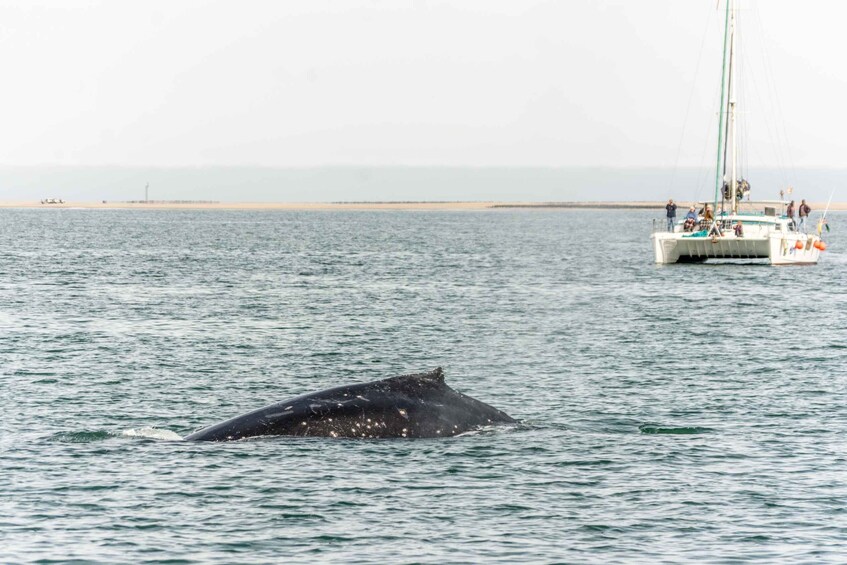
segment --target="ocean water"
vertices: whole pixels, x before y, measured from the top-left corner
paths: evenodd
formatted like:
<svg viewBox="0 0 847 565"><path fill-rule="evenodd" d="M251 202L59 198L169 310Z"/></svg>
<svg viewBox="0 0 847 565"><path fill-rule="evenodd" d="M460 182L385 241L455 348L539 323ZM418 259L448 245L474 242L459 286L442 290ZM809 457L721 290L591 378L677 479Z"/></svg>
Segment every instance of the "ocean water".
<svg viewBox="0 0 847 565"><path fill-rule="evenodd" d="M843 562L847 553L847 317L845 215L832 214L829 247L817 267L775 268L756 264L655 266L649 244L651 211L324 212L52 210L0 209L0 562L259 563L302 562L375 563ZM271 437L230 443L192 443L178 440L195 429L284 398L333 386L431 369L442 366L449 385L519 418L522 424L437 440L344 440Z"/></svg>

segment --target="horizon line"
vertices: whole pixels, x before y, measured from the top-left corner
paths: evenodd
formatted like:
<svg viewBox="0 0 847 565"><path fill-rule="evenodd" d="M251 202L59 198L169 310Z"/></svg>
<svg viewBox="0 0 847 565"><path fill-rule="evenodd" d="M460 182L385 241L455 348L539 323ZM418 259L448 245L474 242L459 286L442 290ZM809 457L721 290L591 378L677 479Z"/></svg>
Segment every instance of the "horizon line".
<svg viewBox="0 0 847 565"><path fill-rule="evenodd" d="M290 170L339 169L512 169L533 169L556 170L573 169L592 170L596 169L613 170L695 169L702 170L713 170L714 166L686 165L601 165L597 164L587 165L505 165L501 164L491 165L413 164L335 164L289 165L237 164L190 164L168 165L124 164L78 164L56 163L20 164L0 163L0 169L61 168L93 169L100 168L127 169L152 169L156 170L179 169L257 169ZM794 170L822 169L833 170L847 170L847 165L798 165L790 168ZM772 169L786 170L784 165L760 165L748 166L747 170Z"/></svg>

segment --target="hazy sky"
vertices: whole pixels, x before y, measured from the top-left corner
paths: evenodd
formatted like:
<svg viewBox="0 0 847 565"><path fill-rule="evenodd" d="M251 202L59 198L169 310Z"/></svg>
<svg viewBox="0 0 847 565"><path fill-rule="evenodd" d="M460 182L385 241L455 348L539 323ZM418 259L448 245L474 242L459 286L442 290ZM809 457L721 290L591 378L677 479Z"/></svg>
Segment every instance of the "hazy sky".
<svg viewBox="0 0 847 565"><path fill-rule="evenodd" d="M714 0L402 1L158 1L28 1L0 1L0 166L49 164L151 166L256 165L275 167L335 164L414 165L674 166L712 163L722 18ZM843 166L847 120L842 108L847 98L847 1L747 0L740 15L744 31L745 115L750 165Z"/></svg>

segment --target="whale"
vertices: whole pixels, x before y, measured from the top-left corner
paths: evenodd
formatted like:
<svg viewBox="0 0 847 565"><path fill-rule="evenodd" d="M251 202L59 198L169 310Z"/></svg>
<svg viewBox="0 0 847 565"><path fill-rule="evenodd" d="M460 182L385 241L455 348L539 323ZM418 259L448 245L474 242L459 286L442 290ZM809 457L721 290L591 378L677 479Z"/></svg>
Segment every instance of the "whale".
<svg viewBox="0 0 847 565"><path fill-rule="evenodd" d="M446 384L443 371L440 367L429 372L397 376L375 381L336 387L291 398L201 429L185 437L188 441L229 441L261 436L284 436L350 438L433 438L454 436L487 426L517 423L511 416L489 405L454 390Z"/></svg>

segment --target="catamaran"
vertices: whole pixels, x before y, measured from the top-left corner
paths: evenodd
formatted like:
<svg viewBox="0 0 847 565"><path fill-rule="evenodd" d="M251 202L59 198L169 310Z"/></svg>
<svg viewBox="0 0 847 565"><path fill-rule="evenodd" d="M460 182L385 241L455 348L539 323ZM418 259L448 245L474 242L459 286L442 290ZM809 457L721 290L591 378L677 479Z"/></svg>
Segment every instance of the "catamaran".
<svg viewBox="0 0 847 565"><path fill-rule="evenodd" d="M672 231L666 231L655 224L651 235L656 263L704 262L710 259L767 259L771 265L816 264L826 245L818 235L804 233L810 229L800 230L786 214L787 200L750 201L750 183L739 176L736 116L738 111L736 93L736 12L734 0L728 0L726 10L722 75L721 104L719 116L718 152L715 180L715 194L713 203L698 203L701 211L696 220L675 222Z"/></svg>

